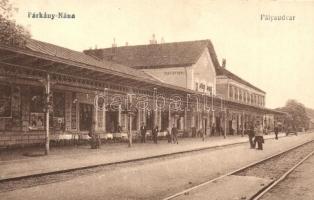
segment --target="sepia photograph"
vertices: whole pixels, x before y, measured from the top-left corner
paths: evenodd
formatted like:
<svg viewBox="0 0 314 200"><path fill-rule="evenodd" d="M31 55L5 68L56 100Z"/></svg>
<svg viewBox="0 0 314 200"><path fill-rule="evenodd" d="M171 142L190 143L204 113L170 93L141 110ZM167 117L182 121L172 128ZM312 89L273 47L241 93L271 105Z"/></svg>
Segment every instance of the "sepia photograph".
<svg viewBox="0 0 314 200"><path fill-rule="evenodd" d="M314 0L89 0L0 0L0 200L7 200L241 200L314 200Z"/></svg>

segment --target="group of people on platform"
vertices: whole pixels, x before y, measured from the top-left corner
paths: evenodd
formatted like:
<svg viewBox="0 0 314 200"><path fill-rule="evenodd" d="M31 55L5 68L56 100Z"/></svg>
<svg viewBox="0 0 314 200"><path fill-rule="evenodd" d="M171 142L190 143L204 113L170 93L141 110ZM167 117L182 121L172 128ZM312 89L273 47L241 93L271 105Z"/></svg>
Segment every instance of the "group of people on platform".
<svg viewBox="0 0 314 200"><path fill-rule="evenodd" d="M257 149L259 150L263 150L263 145L264 141L263 134L263 129L262 124L258 121L257 120L256 124L250 123L249 128L247 131L247 132L249 138L250 146L253 150L254 149L256 148L256 142L257 144Z"/></svg>
<svg viewBox="0 0 314 200"><path fill-rule="evenodd" d="M254 124L252 121L249 125L249 127L246 131L249 138L250 146L253 149L255 149L257 143L257 149L259 150L263 150L264 137L263 136L265 132L265 129L263 129L263 125L259 122L261 121L258 121ZM278 126L276 126L274 127L275 139L278 139L278 133L279 131Z"/></svg>
<svg viewBox="0 0 314 200"><path fill-rule="evenodd" d="M172 128L168 127L166 131L167 131L167 138L169 143L174 143L178 144L178 139L177 137L178 131L174 124L173 124ZM146 135L147 129L143 122L140 128L141 138L141 142L144 143L146 142ZM158 132L160 131L158 126L156 125L152 130L152 138L155 144L159 143L158 142Z"/></svg>
<svg viewBox="0 0 314 200"><path fill-rule="evenodd" d="M263 137L265 130L263 129L263 125L259 122L261 121L256 121L255 125L253 122L249 123L247 127L248 127L245 131L249 138L250 146L253 149L255 149L257 144L257 149L259 150L263 150L264 137ZM101 140L98 134L96 134L95 129L95 122L92 122L91 131L90 129L89 135L91 138L91 148L96 149L96 148L100 148L101 142ZM168 143L178 144L178 130L175 125L174 123L171 127L166 128ZM203 129L196 130L196 127L191 127L192 137L205 137L205 130ZM144 123L141 124L140 130L141 138L141 142L144 143L146 142L146 137L147 129ZM152 130L152 139L155 144L159 143L158 142L158 132L160 131L158 126L156 125ZM277 125L274 127L275 139L278 139L278 135L279 129Z"/></svg>

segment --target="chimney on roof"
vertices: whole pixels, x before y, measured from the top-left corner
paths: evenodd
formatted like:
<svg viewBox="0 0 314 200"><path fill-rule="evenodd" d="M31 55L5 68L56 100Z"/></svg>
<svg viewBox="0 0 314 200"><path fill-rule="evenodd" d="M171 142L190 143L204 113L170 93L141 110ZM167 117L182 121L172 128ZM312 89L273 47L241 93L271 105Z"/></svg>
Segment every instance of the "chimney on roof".
<svg viewBox="0 0 314 200"><path fill-rule="evenodd" d="M118 47L117 46L116 41L114 37L113 40L112 48Z"/></svg>
<svg viewBox="0 0 314 200"><path fill-rule="evenodd" d="M126 41L125 46L128 46L128 42L127 43Z"/></svg>
<svg viewBox="0 0 314 200"><path fill-rule="evenodd" d="M113 55L116 54L117 46L115 38L113 38L113 42L111 50ZM112 57L110 60L111 60L114 58Z"/></svg>
<svg viewBox="0 0 314 200"><path fill-rule="evenodd" d="M155 37L155 33L154 35L153 33L152 38L149 42L151 43L149 44L157 44L157 41Z"/></svg>
<svg viewBox="0 0 314 200"><path fill-rule="evenodd" d="M97 45L95 45L95 49L97 49Z"/></svg>
<svg viewBox="0 0 314 200"><path fill-rule="evenodd" d="M226 68L226 59L224 57L222 60L222 68Z"/></svg>

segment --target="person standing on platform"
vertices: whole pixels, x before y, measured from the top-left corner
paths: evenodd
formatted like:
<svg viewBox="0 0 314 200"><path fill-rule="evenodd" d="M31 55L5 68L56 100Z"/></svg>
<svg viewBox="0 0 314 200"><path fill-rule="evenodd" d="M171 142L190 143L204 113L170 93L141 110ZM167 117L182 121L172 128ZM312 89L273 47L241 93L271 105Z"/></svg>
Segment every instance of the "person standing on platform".
<svg viewBox="0 0 314 200"><path fill-rule="evenodd" d="M154 143L157 144L158 133L159 129L158 131L158 126L157 125L153 128L152 132L153 138Z"/></svg>
<svg viewBox="0 0 314 200"><path fill-rule="evenodd" d="M250 124L248 131L248 135L250 144L250 148L253 149L255 149L255 145L256 145L254 141L254 139L255 135L253 122L251 123Z"/></svg>
<svg viewBox="0 0 314 200"><path fill-rule="evenodd" d="M206 133L205 132L206 130L203 126L200 130L200 135L202 139L202 141L205 141L205 137Z"/></svg>
<svg viewBox="0 0 314 200"><path fill-rule="evenodd" d="M167 129L167 135L168 143L172 143L172 137L170 125Z"/></svg>
<svg viewBox="0 0 314 200"><path fill-rule="evenodd" d="M91 125L91 126L90 130L89 135L91 138L91 147L92 149L96 149L100 148L101 143L100 136L96 133L95 129L96 123L94 120Z"/></svg>
<svg viewBox="0 0 314 200"><path fill-rule="evenodd" d="M278 135L279 129L277 123L274 128L275 138L277 141L278 139Z"/></svg>
<svg viewBox="0 0 314 200"><path fill-rule="evenodd" d="M143 122L140 128L141 138L141 142L144 143L146 142L146 130L147 132L146 127Z"/></svg>
<svg viewBox="0 0 314 200"><path fill-rule="evenodd" d="M215 136L216 128L216 126L214 122L212 125L211 131L211 135L214 136Z"/></svg>
<svg viewBox="0 0 314 200"><path fill-rule="evenodd" d="M194 125L192 128L192 137L196 137L196 133L197 135L196 131L196 127Z"/></svg>
<svg viewBox="0 0 314 200"><path fill-rule="evenodd" d="M255 143L257 143L258 147L257 149L259 150L263 150L263 145L264 141L263 134L263 126L259 123L261 122L257 121L256 128L255 139Z"/></svg>
<svg viewBox="0 0 314 200"><path fill-rule="evenodd" d="M177 143L178 145L177 132L177 127L176 129L175 125L174 123L171 131L172 139L173 143Z"/></svg>

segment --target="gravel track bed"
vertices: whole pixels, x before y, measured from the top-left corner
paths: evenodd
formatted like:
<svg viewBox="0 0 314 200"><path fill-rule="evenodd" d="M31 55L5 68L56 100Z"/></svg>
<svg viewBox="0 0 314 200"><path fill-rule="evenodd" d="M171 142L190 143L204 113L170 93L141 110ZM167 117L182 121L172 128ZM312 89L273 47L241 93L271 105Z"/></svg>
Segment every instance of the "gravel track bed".
<svg viewBox="0 0 314 200"><path fill-rule="evenodd" d="M314 150L314 141L311 142L306 144L302 146L292 150L284 153L280 155L253 166L236 173L233 175L244 176L253 176L263 178L274 179L274 180L279 178L287 171L300 161L306 156Z"/></svg>

